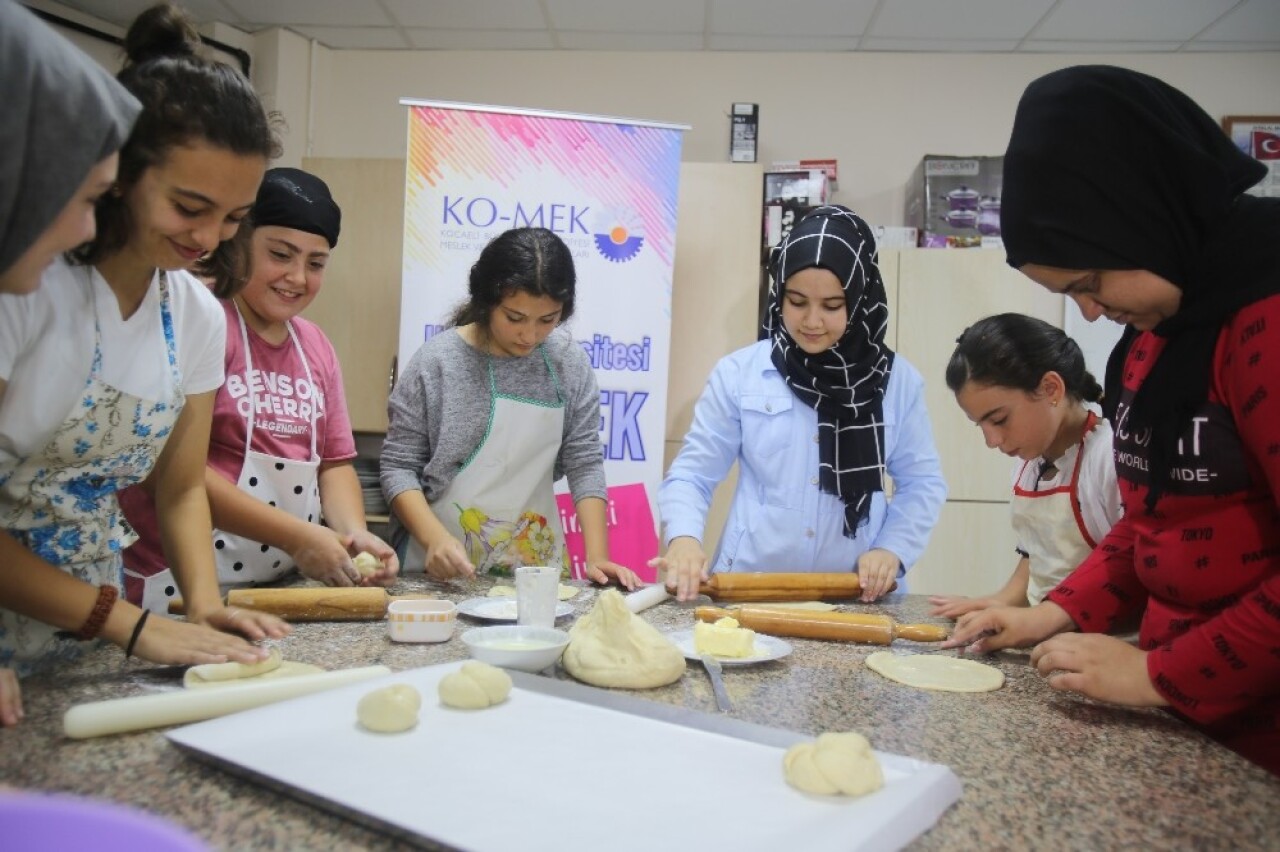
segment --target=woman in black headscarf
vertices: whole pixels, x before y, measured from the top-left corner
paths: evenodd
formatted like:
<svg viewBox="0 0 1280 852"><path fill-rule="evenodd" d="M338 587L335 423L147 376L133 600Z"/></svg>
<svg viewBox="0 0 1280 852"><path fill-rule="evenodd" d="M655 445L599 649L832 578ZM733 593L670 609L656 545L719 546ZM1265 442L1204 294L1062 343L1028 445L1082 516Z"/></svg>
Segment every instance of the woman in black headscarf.
<svg viewBox="0 0 1280 852"><path fill-rule="evenodd" d="M808 213L773 253L767 338L719 361L695 410L692 427L660 490L659 503L668 547L665 557L654 561L680 599L690 599L710 571L857 571L866 601L881 597L922 553L946 495L918 372L884 343L888 313L874 236L865 222L846 208L826 205ZM736 461L740 464L739 482L718 551L710 566L701 544L711 495ZM890 505L883 494L884 473L893 477L896 492Z"/></svg>
<svg viewBox="0 0 1280 852"><path fill-rule="evenodd" d="M45 268L60 254L94 237L93 202L110 187L116 176L118 154L141 107L135 98L102 68L16 2L0 3L0 90L5 94L4 117L0 124L0 292L21 293L35 289Z"/></svg>
<svg viewBox="0 0 1280 852"><path fill-rule="evenodd" d="M1184 94L1153 78L1123 69L1102 66L1069 68L1033 81L1020 102L1005 162L1002 226L1009 262L1045 288L1071 296L1088 320L1104 316L1127 327L1108 364L1104 405L1115 426L1115 456L1126 515L1086 561L1040 605L1026 611L991 610L961 619L951 642L986 650L1034 643L1065 631L1104 632L1142 614L1139 647L1100 635L1067 634L1039 644L1032 658L1054 686L1122 704L1168 707L1254 761L1280 774L1280 562L1280 430L1280 200L1243 194L1266 173L1263 166L1238 150L1210 117Z"/></svg>

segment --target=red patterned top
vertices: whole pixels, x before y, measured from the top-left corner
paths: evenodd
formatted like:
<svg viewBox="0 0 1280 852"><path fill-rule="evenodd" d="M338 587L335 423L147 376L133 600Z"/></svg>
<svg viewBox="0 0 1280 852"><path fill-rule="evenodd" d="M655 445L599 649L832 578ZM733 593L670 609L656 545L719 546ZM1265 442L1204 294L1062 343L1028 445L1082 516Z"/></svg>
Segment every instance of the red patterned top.
<svg viewBox="0 0 1280 852"><path fill-rule="evenodd" d="M1136 338L1125 365L1124 389L1116 416L1114 451L1125 514L1087 560L1047 597L1064 608L1083 632L1106 632L1146 606L1139 635L1152 683L1175 710L1211 736L1278 775L1280 770L1280 295L1248 305L1223 326L1216 345L1209 397L1181 439L1169 484L1153 515L1145 510L1148 435L1129 429L1126 416L1135 393L1164 347L1165 340L1149 332Z"/></svg>

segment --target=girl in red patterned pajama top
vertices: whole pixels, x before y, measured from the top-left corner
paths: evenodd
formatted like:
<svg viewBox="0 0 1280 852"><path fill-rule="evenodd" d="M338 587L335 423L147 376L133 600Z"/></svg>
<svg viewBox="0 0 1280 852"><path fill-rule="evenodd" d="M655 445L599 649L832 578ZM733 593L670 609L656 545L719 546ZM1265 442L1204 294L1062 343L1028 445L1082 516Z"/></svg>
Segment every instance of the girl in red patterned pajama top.
<svg viewBox="0 0 1280 852"><path fill-rule="evenodd" d="M1280 379L1280 200L1245 195L1266 169L1238 150L1212 119L1182 93L1153 78L1124 69L1096 66L1064 69L1031 83L1019 106L1005 162L1002 231L1010 264L1047 289L1070 295L1088 320L1104 316L1127 327L1108 365L1104 403L1115 430L1114 454L1125 514L1090 557L1039 605L1028 609L994 608L961 617L949 645L984 650L1036 644L1031 659L1054 687L1125 705L1165 707L1274 774L1280 772ZM1138 648L1101 634L1144 609Z"/></svg>

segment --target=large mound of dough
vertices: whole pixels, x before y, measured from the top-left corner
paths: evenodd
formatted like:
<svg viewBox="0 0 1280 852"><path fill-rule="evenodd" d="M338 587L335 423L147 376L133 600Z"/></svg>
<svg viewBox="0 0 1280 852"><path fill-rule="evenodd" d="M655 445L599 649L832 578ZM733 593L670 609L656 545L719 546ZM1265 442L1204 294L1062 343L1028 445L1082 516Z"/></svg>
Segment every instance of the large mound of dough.
<svg viewBox="0 0 1280 852"><path fill-rule="evenodd" d="M406 684L395 684L368 693L361 698L357 706L357 717L361 725L369 730L380 733L397 733L409 730L417 724L419 711L421 706L421 696L415 688Z"/></svg>
<svg viewBox="0 0 1280 852"><path fill-rule="evenodd" d="M470 661L463 664L459 671L451 673L442 678L438 685L438 694L443 704L458 709L483 709L506 701L512 687L511 677L500 668L478 661Z"/></svg>
<svg viewBox="0 0 1280 852"><path fill-rule="evenodd" d="M788 783L804 792L827 795L861 796L879 789L884 785L882 769L866 738L855 732L821 734L816 741L801 743L791 747L784 755L784 774Z"/></svg>
<svg viewBox="0 0 1280 852"><path fill-rule="evenodd" d="M871 654L866 660L866 667L893 681L917 688L940 691L969 692L994 691L1004 684L1004 674L997 668L971 660L946 655L914 654L901 655L883 651Z"/></svg>
<svg viewBox="0 0 1280 852"><path fill-rule="evenodd" d="M570 631L570 640L562 659L562 665L574 678L595 686L639 689L659 687L673 682L681 677L685 669L685 660L680 650L658 630L628 609L622 595L616 589L608 589L601 594L592 610L573 625Z"/></svg>

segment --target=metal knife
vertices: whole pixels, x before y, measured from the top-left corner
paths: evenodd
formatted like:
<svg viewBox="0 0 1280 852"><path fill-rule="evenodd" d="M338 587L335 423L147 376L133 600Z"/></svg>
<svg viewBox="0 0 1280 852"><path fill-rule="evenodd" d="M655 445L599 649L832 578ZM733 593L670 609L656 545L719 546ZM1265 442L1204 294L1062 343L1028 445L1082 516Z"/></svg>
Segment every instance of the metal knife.
<svg viewBox="0 0 1280 852"><path fill-rule="evenodd" d="M710 679L718 710L726 713L732 711L732 705L727 695L722 678L722 667L718 660L708 655L701 655L700 659Z"/></svg>

